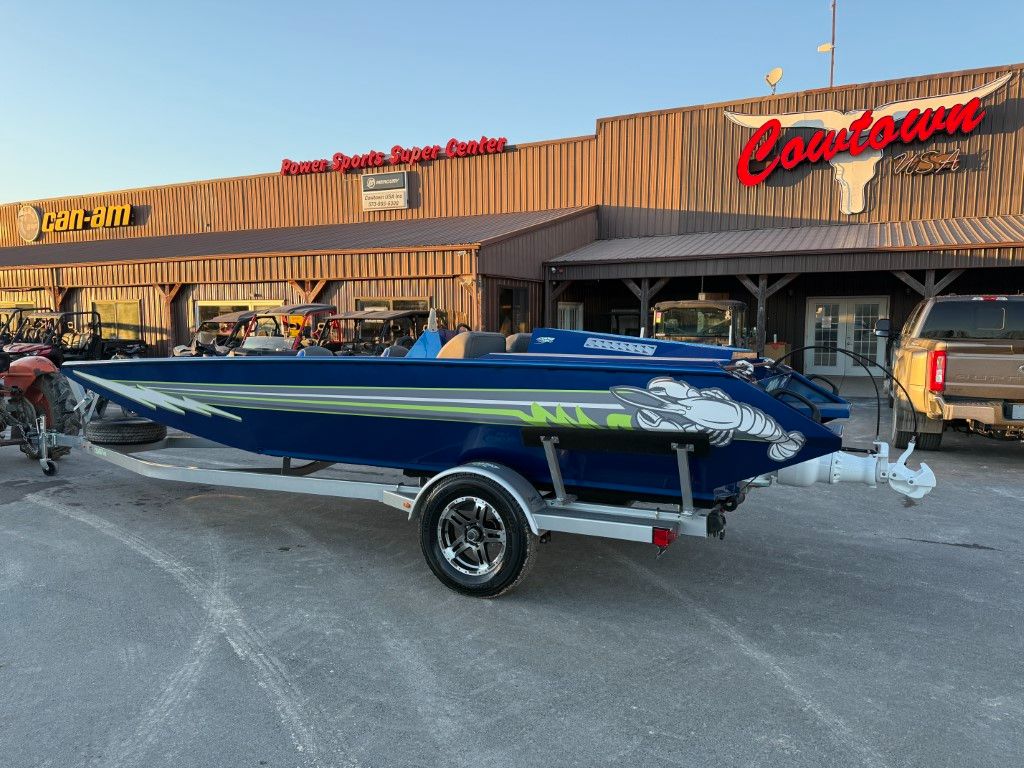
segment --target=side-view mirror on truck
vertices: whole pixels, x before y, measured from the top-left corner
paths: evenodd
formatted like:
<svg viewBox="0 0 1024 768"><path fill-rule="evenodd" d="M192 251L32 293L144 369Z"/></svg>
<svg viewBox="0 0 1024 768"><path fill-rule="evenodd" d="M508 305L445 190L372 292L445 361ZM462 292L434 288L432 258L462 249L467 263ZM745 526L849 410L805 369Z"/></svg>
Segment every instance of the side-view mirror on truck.
<svg viewBox="0 0 1024 768"><path fill-rule="evenodd" d="M885 338L889 337L891 332L891 320L888 318L881 318L876 321L874 331L875 336Z"/></svg>

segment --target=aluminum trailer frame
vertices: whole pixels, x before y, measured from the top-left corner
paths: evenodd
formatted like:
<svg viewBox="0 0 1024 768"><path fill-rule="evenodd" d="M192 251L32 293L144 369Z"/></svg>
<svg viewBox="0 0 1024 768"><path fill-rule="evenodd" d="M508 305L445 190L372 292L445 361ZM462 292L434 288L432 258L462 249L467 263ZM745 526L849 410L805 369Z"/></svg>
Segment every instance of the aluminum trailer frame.
<svg viewBox="0 0 1024 768"><path fill-rule="evenodd" d="M682 492L679 504L604 504L580 501L565 490L557 453L558 435L541 436L555 491L546 496L514 470L497 463L480 461L463 464L435 475L421 485L357 481L312 476L334 464L316 461L293 467L290 459L283 459L280 468L242 466L222 469L167 463L134 455L176 448L201 449L224 448L219 444L189 436L170 436L157 443L116 447L96 445L79 435L65 435L46 430L44 420L40 418L40 464L47 475L56 474L56 465L48 453L57 446L76 449L148 479L244 489L274 491L378 502L403 511L412 519L421 511L422 503L433 486L455 474L475 475L496 483L516 501L534 534L542 537L553 531L648 543L656 542L656 530L668 532L661 549L677 536L721 536L725 513L719 509L696 509L693 504L688 457L694 445L674 443Z"/></svg>

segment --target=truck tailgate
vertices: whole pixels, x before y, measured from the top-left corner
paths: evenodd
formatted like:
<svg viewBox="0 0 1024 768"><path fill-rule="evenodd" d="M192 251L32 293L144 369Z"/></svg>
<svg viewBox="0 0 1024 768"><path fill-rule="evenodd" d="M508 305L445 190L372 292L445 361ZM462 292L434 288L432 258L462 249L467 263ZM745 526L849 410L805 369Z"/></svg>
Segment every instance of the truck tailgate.
<svg viewBox="0 0 1024 768"><path fill-rule="evenodd" d="M1018 400L1024 402L1024 341L994 341L972 340L960 342L945 342L947 357L945 394L949 396L973 398L981 400Z"/></svg>

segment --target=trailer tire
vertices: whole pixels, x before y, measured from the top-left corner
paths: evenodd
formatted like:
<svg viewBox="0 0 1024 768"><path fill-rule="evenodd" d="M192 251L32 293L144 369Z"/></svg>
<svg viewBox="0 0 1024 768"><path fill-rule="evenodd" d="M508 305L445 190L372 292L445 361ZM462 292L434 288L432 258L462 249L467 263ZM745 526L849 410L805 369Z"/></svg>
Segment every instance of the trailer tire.
<svg viewBox="0 0 1024 768"><path fill-rule="evenodd" d="M98 444L136 445L157 442L164 439L167 434L167 427L140 417L116 419L89 422L85 429L85 437L91 442Z"/></svg>
<svg viewBox="0 0 1024 768"><path fill-rule="evenodd" d="M511 590L526 576L535 556L537 541L518 502L499 484L489 479L467 473L448 476L431 488L420 509L420 538L422 551L431 570L446 587L466 595L485 598L495 598Z"/></svg>

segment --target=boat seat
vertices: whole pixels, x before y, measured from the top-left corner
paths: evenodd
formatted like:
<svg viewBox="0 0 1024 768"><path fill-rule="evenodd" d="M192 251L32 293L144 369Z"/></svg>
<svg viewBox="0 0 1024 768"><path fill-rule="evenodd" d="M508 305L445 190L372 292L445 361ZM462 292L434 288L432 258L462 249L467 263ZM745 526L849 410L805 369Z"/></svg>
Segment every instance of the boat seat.
<svg viewBox="0 0 1024 768"><path fill-rule="evenodd" d="M321 346L314 345L310 345L299 350L296 356L303 357L328 356L333 356L333 353L329 350Z"/></svg>
<svg viewBox="0 0 1024 768"><path fill-rule="evenodd" d="M507 337L506 342L506 351L510 353L518 353L527 352L532 338L532 333L516 333Z"/></svg>
<svg viewBox="0 0 1024 768"><path fill-rule="evenodd" d="M492 353L504 353L506 349L505 335L499 333L470 331L457 334L444 344L437 356L438 359L458 359L477 358Z"/></svg>

